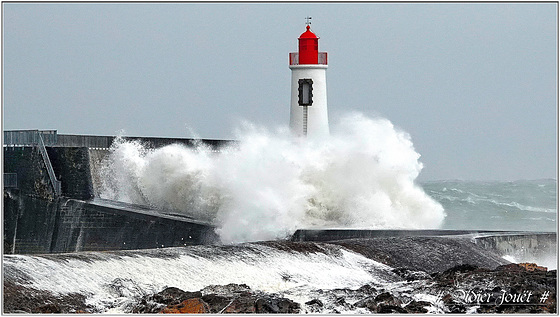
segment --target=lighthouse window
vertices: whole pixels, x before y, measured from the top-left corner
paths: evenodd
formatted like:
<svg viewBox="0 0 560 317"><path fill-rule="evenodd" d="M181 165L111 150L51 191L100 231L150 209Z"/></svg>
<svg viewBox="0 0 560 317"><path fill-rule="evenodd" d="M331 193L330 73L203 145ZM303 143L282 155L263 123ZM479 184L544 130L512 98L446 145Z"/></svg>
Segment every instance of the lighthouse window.
<svg viewBox="0 0 560 317"><path fill-rule="evenodd" d="M298 102L300 106L311 106L313 101L312 99L313 95L312 93L313 89L312 84L313 86L313 82L312 79L299 79L298 83L299 85L298 90L299 94L298 98Z"/></svg>

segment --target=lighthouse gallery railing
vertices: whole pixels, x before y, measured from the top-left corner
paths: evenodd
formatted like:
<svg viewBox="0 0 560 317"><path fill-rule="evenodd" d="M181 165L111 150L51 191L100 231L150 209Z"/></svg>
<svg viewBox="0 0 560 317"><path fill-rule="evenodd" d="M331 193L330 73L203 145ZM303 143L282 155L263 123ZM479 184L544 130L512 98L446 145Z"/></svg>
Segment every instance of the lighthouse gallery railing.
<svg viewBox="0 0 560 317"><path fill-rule="evenodd" d="M290 65L299 65L299 53L295 52L289 54ZM318 55L318 62L317 64L323 65L327 65L327 52L319 52Z"/></svg>

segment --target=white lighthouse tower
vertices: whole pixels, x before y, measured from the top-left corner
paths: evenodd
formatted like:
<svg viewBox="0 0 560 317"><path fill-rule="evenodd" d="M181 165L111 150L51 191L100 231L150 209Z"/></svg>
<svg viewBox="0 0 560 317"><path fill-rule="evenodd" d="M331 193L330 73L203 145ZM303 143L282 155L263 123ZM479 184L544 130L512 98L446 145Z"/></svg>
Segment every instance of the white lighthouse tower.
<svg viewBox="0 0 560 317"><path fill-rule="evenodd" d="M303 136L315 138L329 136L329 130L327 104L326 78L327 60L327 52L318 52L318 42L319 38L310 30L309 22L310 16L308 19L306 30L298 39L298 53L290 53L290 68L292 72L291 97L290 126L292 133L298 136Z"/></svg>

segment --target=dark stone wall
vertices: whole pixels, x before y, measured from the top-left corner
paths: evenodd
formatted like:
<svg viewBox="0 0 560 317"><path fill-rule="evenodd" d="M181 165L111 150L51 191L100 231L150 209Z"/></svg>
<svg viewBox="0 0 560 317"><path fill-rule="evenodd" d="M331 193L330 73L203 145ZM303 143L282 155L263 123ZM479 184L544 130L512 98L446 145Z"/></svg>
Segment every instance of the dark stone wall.
<svg viewBox="0 0 560 317"><path fill-rule="evenodd" d="M7 190L5 188L4 192L3 203L3 225L4 229L3 236L4 242L3 247L4 253L14 253L14 239L16 231L16 226L18 219L20 209L19 204L19 199L15 198L19 196L19 190L15 189L11 189Z"/></svg>
<svg viewBox="0 0 560 317"><path fill-rule="evenodd" d="M113 250L119 250L140 249L215 243L219 241L213 227L206 225L154 216L145 215L123 209L115 209L104 206L99 206L94 203L82 202L74 200L68 200L61 209L59 232L54 246L50 252Z"/></svg>
<svg viewBox="0 0 560 317"><path fill-rule="evenodd" d="M82 147L48 147L47 150L53 169L58 180L61 181L61 186L62 196L84 200L92 199L94 195L91 172L90 171L90 161L88 148Z"/></svg>
<svg viewBox="0 0 560 317"><path fill-rule="evenodd" d="M20 194L17 190L4 190L4 253L10 254L53 253L68 252L140 249L215 243L219 241L212 226L162 217L139 214L131 211L115 209L78 200L61 198L56 200L48 200Z"/></svg>
<svg viewBox="0 0 560 317"><path fill-rule="evenodd" d="M4 147L4 173L17 173L17 188L4 188L4 253L50 253L84 251L140 249L212 243L220 241L211 225L161 214L156 211L142 213L124 206L103 206L90 200L94 197L90 151L87 147L48 147L47 152L57 179L61 181L62 197L56 197L49 179L47 169L40 152L34 147Z"/></svg>
<svg viewBox="0 0 560 317"><path fill-rule="evenodd" d="M557 245L557 237L556 233L527 233L523 234L500 235L476 237L475 242L486 249L492 250L501 255L507 255L514 256L519 259L524 258L537 258L544 257L548 255L556 255Z"/></svg>
<svg viewBox="0 0 560 317"><path fill-rule="evenodd" d="M11 190L4 189L4 253L45 253L50 249L57 222L57 212L59 204L59 200L51 200L33 196L23 195L17 190Z"/></svg>
<svg viewBox="0 0 560 317"><path fill-rule="evenodd" d="M47 199L54 199L55 197L53 188L50 182L46 166L38 149L34 147L4 147L4 173L17 173L17 187L22 194L35 196Z"/></svg>

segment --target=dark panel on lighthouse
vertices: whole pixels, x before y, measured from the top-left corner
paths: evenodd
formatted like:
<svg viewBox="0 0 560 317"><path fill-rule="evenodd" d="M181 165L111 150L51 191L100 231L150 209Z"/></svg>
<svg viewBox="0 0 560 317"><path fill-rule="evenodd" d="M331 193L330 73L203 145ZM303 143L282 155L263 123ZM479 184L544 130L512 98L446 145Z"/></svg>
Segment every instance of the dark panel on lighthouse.
<svg viewBox="0 0 560 317"><path fill-rule="evenodd" d="M313 80L311 79L299 79L298 84L299 85L298 90L298 102L300 106L311 106L313 102Z"/></svg>

